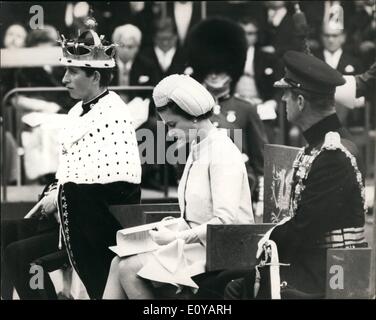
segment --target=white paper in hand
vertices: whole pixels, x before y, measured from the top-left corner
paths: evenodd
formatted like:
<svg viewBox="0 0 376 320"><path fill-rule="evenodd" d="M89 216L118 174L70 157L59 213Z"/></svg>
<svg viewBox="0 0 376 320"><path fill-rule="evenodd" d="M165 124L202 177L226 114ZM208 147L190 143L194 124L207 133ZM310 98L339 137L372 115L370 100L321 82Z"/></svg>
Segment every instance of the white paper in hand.
<svg viewBox="0 0 376 320"><path fill-rule="evenodd" d="M149 234L149 231L162 225L171 230L172 231L179 231L188 229L189 227L185 220L181 218L176 218L178 219L173 219L157 222L120 230L117 233L117 245L115 246L109 247L112 251L116 253L119 257L123 257L140 253L149 252L161 247L158 244L154 242Z"/></svg>

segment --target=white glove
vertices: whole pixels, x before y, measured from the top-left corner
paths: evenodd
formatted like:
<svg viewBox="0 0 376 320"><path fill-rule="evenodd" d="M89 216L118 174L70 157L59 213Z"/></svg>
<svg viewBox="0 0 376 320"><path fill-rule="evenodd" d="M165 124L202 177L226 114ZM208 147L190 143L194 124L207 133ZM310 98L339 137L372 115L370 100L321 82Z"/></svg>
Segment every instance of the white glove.
<svg viewBox="0 0 376 320"><path fill-rule="evenodd" d="M262 217L263 213L264 203L263 201L258 201L256 204L255 215L258 217Z"/></svg>

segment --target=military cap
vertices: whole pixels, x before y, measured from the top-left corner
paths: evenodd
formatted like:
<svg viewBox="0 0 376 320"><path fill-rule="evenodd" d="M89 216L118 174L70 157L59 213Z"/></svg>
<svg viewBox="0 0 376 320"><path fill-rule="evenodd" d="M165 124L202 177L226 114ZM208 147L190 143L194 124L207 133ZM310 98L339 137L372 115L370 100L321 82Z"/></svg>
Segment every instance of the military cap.
<svg viewBox="0 0 376 320"><path fill-rule="evenodd" d="M342 85L346 82L342 75L323 61L311 55L296 51L287 51L283 57L283 59L286 69L285 77L274 83L274 87L281 88L295 88L318 94L327 95L334 94L336 87Z"/></svg>

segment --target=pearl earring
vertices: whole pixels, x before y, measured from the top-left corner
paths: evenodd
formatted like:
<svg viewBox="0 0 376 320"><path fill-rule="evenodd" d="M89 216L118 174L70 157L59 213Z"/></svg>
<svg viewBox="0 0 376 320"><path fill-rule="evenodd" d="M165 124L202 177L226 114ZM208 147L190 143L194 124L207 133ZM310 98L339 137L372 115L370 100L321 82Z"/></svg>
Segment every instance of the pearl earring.
<svg viewBox="0 0 376 320"><path fill-rule="evenodd" d="M194 118L193 121L193 123L197 123L197 118Z"/></svg>

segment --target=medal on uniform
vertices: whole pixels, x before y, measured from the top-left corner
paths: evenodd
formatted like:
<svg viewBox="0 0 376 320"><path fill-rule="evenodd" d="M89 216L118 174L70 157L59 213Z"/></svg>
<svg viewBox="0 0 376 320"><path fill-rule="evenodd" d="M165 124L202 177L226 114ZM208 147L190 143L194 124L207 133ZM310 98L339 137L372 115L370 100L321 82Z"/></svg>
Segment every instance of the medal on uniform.
<svg viewBox="0 0 376 320"><path fill-rule="evenodd" d="M221 109L220 104L219 106L218 104L213 107L213 112L215 115L219 115L221 111Z"/></svg>
<svg viewBox="0 0 376 320"><path fill-rule="evenodd" d="M231 123L235 122L236 120L236 112L232 110L231 110L227 112L227 115L226 120Z"/></svg>

